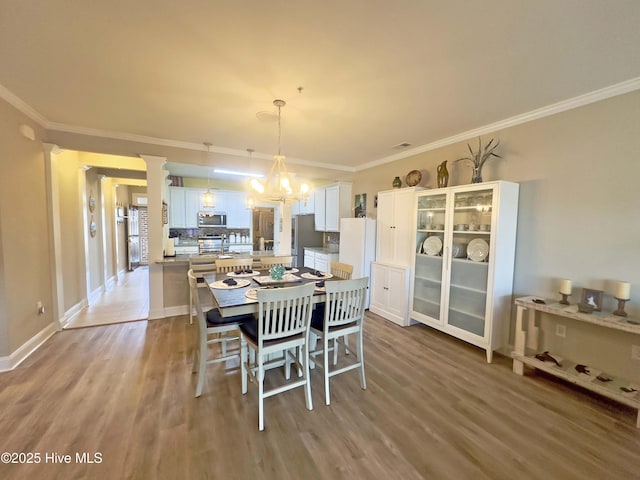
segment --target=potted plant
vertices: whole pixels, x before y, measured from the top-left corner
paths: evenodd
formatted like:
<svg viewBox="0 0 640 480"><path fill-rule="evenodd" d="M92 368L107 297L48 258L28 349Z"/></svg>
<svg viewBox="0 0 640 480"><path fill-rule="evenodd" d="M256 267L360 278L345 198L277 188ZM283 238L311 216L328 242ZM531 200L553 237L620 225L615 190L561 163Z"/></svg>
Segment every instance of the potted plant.
<svg viewBox="0 0 640 480"><path fill-rule="evenodd" d="M455 162L465 160L472 162L473 166L473 173L471 183L482 183L482 168L488 158L494 156L499 158L503 157L493 152L499 145L499 140L494 144L494 139L492 138L487 145L485 145L483 149L481 142L481 138L478 138L478 149L475 153L467 143L470 154L469 156L458 159Z"/></svg>

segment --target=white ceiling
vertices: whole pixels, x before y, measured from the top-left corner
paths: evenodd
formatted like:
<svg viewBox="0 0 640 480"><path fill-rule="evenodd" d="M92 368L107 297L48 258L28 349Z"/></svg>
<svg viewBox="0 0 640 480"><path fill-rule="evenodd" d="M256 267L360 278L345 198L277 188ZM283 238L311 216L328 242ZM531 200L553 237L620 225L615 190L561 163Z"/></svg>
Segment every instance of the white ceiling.
<svg viewBox="0 0 640 480"><path fill-rule="evenodd" d="M216 164L243 169L248 147L255 149L254 159L268 159L277 149L277 123L258 120L256 112L276 112L271 102L278 97L288 101L282 112L282 154L301 171L312 166L347 171L403 153L391 147L404 142L412 144L408 151L574 97L640 77L640 0L424 0L224 1L198 0L121 0L74 2L67 0L0 0L0 86L28 105L48 128L125 138L152 137L145 141L203 150L202 142L211 142Z"/></svg>

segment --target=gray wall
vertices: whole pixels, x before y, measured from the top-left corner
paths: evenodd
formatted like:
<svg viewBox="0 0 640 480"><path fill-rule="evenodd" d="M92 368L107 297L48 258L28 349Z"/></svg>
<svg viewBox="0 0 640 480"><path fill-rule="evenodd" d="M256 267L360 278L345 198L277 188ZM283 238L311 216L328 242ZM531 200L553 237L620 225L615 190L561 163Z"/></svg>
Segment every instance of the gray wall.
<svg viewBox="0 0 640 480"><path fill-rule="evenodd" d="M44 156L42 143L44 131L27 117L0 98L0 207L0 311L0 356L7 356L51 323L53 318L49 245ZM24 123L35 130L36 140L32 141L21 135L19 129ZM36 301L42 301L45 306L49 307L44 315L37 315Z"/></svg>
<svg viewBox="0 0 640 480"><path fill-rule="evenodd" d="M500 141L499 153L505 158L488 160L483 173L484 181L501 179L520 183L519 213L514 288L514 296L535 295L558 298L559 280L565 277L573 280L573 302L578 301L582 287L605 289L605 310L612 311L617 305L612 297L616 281L631 281L631 300L627 305L627 313L640 319L640 231L638 194L640 138L640 92L637 91L486 135L484 140L494 137ZM575 360L596 361L598 365L622 371L630 378L640 378L640 362L630 360L630 347L633 342L640 344L637 336L584 327L576 322L562 320L567 327L567 338L563 340L551 333L555 317L544 317L544 344L556 348L561 341L566 354ZM402 179L411 169L423 170L423 186L436 188L436 166L446 159L451 174L449 186L470 183L471 168L463 162L451 162L467 153L466 141L362 172L354 182L354 194L367 193L367 213L377 214L372 202L377 191L390 189L393 178L398 174Z"/></svg>

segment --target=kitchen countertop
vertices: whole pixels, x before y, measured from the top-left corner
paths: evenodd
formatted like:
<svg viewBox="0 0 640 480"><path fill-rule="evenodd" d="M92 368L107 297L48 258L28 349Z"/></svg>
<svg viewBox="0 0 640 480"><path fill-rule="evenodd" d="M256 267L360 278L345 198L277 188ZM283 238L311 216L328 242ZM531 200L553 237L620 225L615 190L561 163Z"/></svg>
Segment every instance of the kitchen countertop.
<svg viewBox="0 0 640 480"><path fill-rule="evenodd" d="M307 250L311 251L315 253L328 254L338 254L339 250L335 248L323 247L304 247L305 250Z"/></svg>
<svg viewBox="0 0 640 480"><path fill-rule="evenodd" d="M166 266L179 265L188 265L190 257L205 257L203 256L211 257L215 260L220 256L216 254L210 255L188 254L177 254L173 257L165 257L162 259L155 262L157 264L162 264ZM261 251L257 251L249 255L248 252L238 253L224 254L224 258L242 258L250 255L256 263L261 257L274 256L273 252Z"/></svg>

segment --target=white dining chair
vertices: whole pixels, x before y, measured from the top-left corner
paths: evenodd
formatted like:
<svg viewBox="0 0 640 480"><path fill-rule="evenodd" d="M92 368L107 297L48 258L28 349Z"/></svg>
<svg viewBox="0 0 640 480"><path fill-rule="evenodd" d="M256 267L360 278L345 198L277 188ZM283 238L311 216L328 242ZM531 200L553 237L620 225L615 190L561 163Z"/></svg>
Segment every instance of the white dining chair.
<svg viewBox="0 0 640 480"><path fill-rule="evenodd" d="M215 273L216 271L215 257L210 255L205 255L201 256L189 257L189 270L192 271L196 279L196 291L200 296L200 289L208 288L203 278L204 275L210 273ZM192 288L190 285L189 296L189 323L192 324L195 313L194 309L193 294ZM206 306L213 307L212 301L210 300L210 296L205 296L205 298L200 297L201 305Z"/></svg>
<svg viewBox="0 0 640 480"><path fill-rule="evenodd" d="M315 289L314 283L299 286L274 289L263 289L257 291L258 309L258 319L240 324L241 338L242 394L247 394L247 381L250 380L258 385L259 419L259 430L264 430L264 399L271 396L299 387L304 386L307 409L312 410L311 385L309 371L309 332L312 309L312 297ZM265 391L264 386L265 373L268 368L284 365L286 370L285 378L289 379L289 367L291 361L297 366L299 380L286 382L281 386ZM272 360L273 354L282 352L282 359ZM249 349L251 349L251 362L249 358Z"/></svg>
<svg viewBox="0 0 640 480"><path fill-rule="evenodd" d="M363 326L365 307L365 299L368 283L368 277L358 279L329 281L325 283L326 295L325 308L314 310L311 322L311 332L321 339L322 348L311 353L314 359L319 355L323 355L323 369L325 389L326 404L330 405L330 392L329 381L330 377L355 369L359 371L361 388L366 390L366 384L363 351ZM355 359L351 354L348 366L330 370L329 355L333 351L333 366L337 365L338 355L338 346L342 338L351 334L357 334L357 344L355 353L346 343L344 346L347 353L355 354ZM333 340L333 347L329 346Z"/></svg>
<svg viewBox="0 0 640 480"><path fill-rule="evenodd" d="M260 261L263 268L268 269L275 265L281 265L284 267L291 267L293 262L292 256L273 256L271 257L261 257Z"/></svg>
<svg viewBox="0 0 640 480"><path fill-rule="evenodd" d="M343 262L333 261L330 265L330 271L333 276L341 279L346 280L351 279L353 271L353 265L348 264Z"/></svg>
<svg viewBox="0 0 640 480"><path fill-rule="evenodd" d="M250 256L245 258L219 259L215 261L216 269L216 273L223 273L234 272L240 270L252 270L253 260Z"/></svg>
<svg viewBox="0 0 640 480"><path fill-rule="evenodd" d="M222 317L216 307L204 313L202 308L196 284L197 278L193 271L189 270L187 275L195 307L198 326L198 337L193 356L193 373L198 373L198 377L195 396L199 397L202 393L206 371L206 365L225 361L239 357L238 350L231 354L227 353L227 343L239 339L239 326L244 322L255 319L252 314ZM221 344L222 354L209 358L209 345ZM227 336L231 332L236 332L235 336Z"/></svg>

